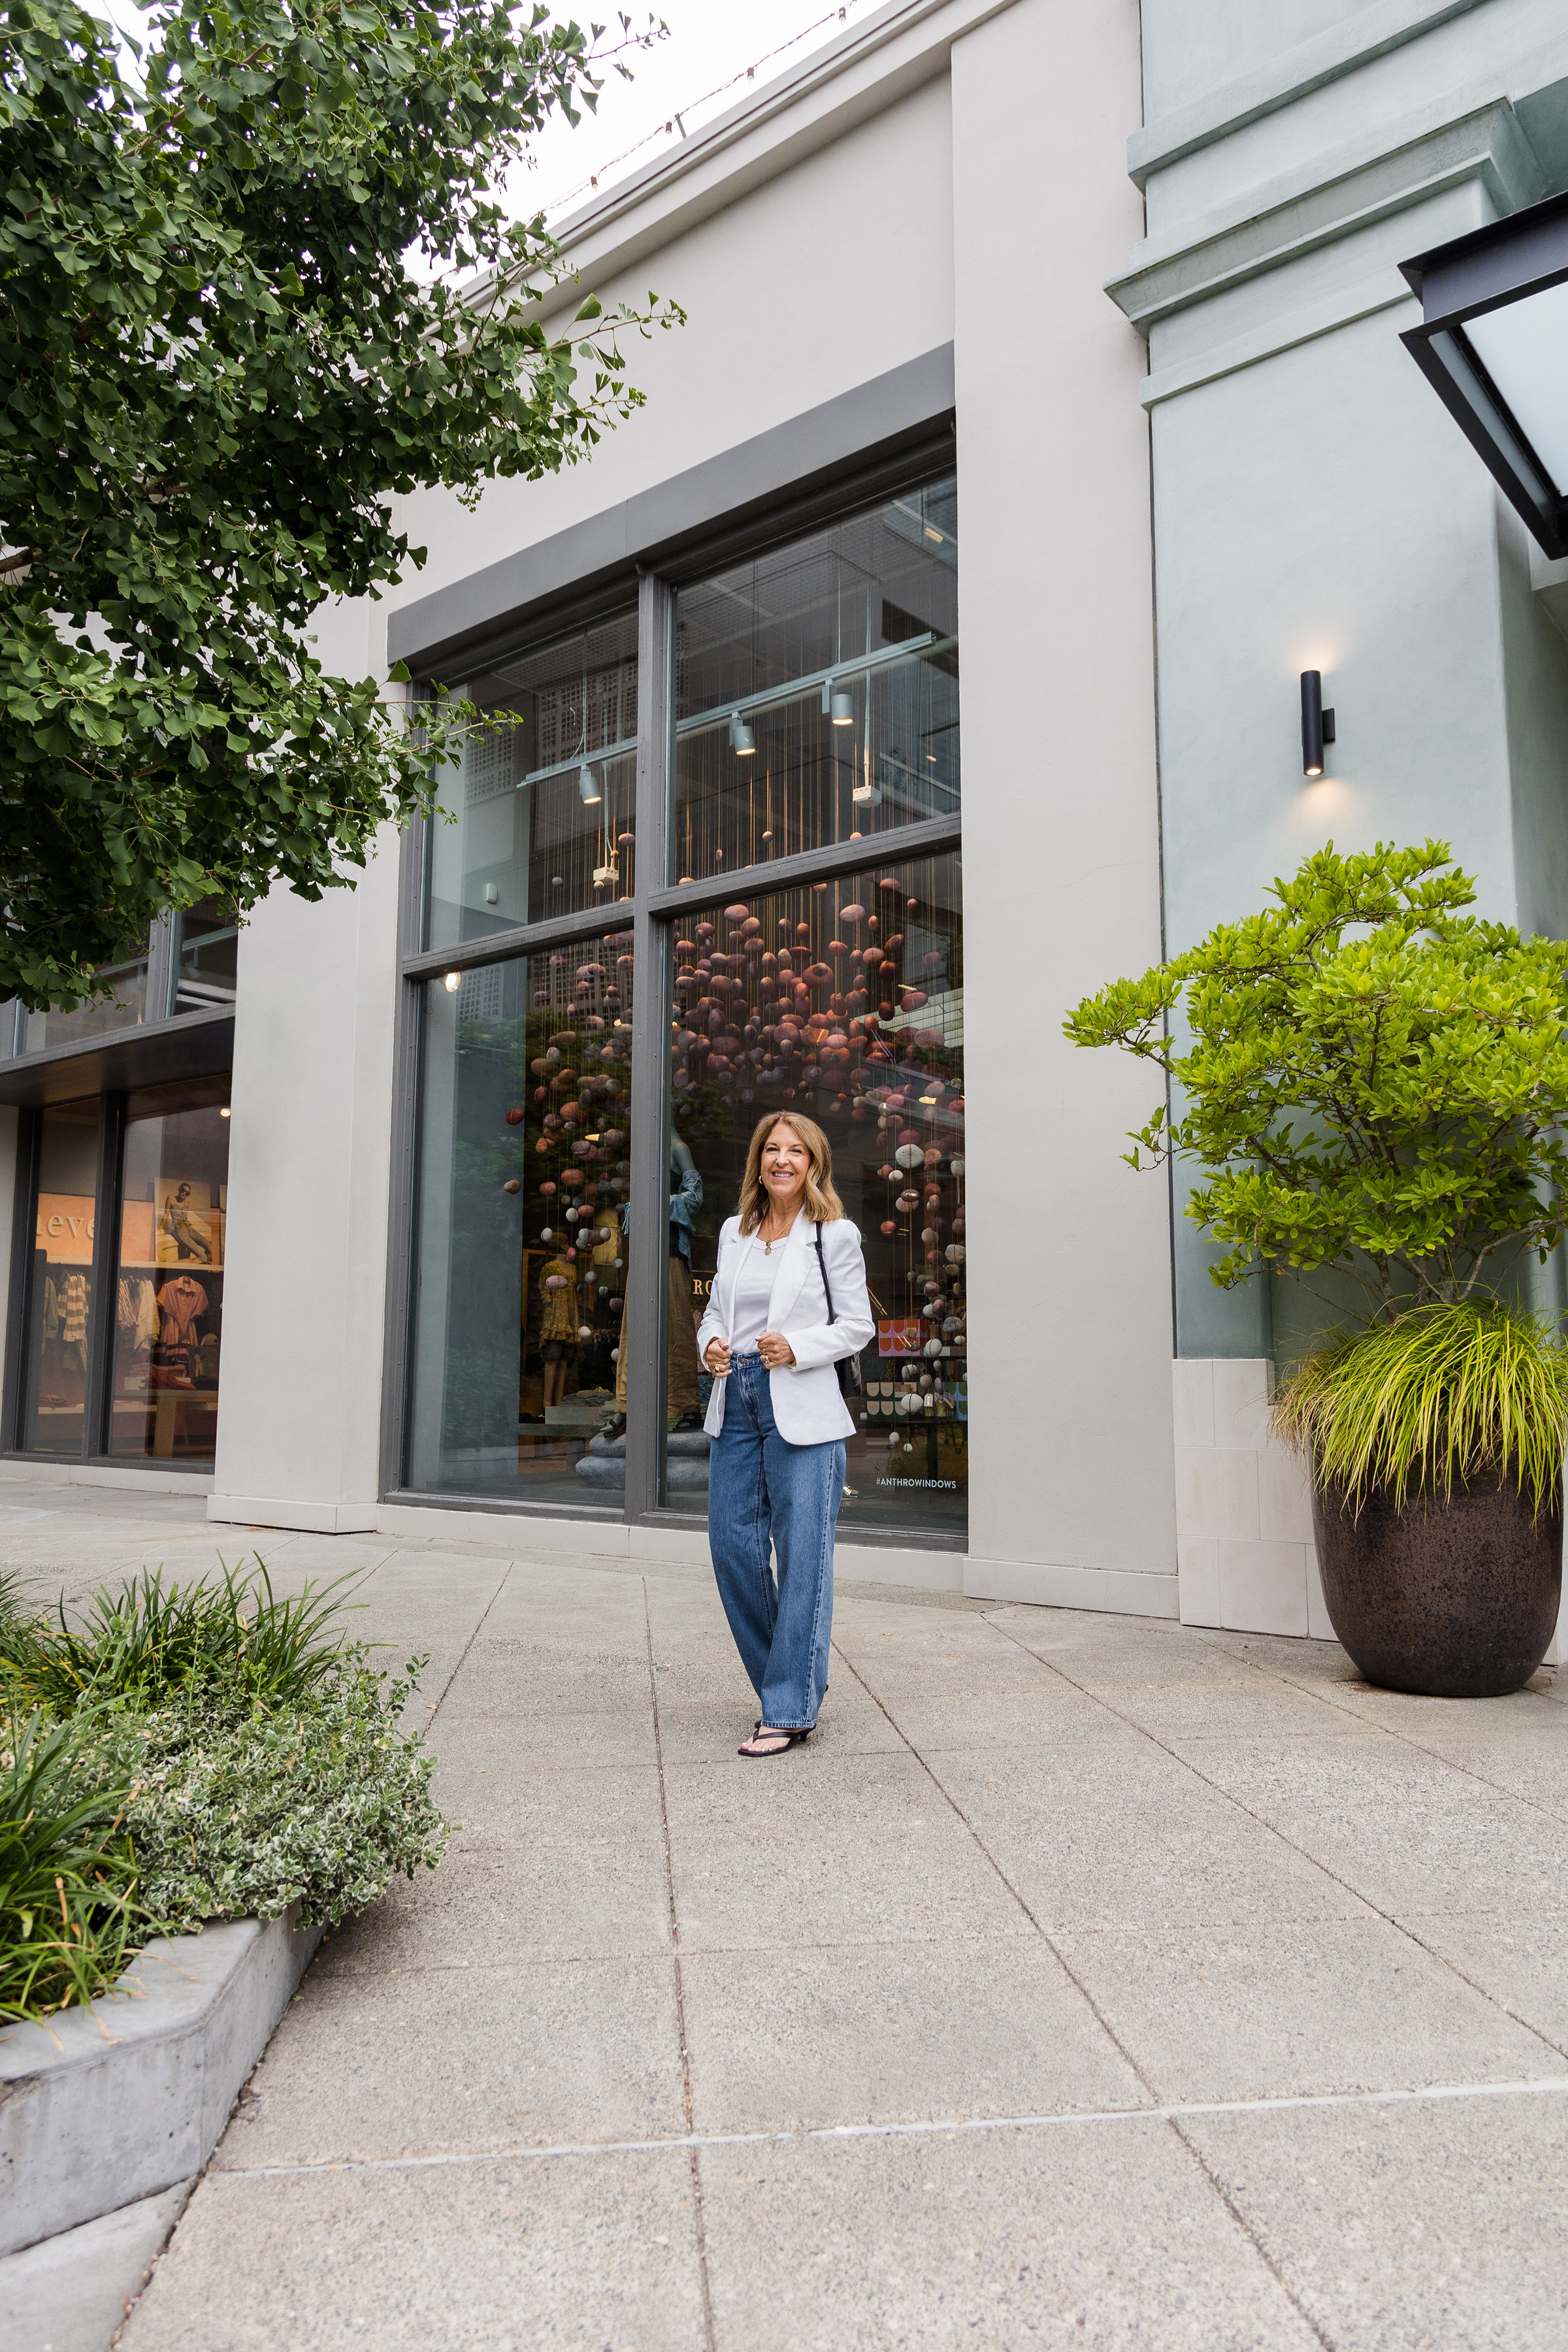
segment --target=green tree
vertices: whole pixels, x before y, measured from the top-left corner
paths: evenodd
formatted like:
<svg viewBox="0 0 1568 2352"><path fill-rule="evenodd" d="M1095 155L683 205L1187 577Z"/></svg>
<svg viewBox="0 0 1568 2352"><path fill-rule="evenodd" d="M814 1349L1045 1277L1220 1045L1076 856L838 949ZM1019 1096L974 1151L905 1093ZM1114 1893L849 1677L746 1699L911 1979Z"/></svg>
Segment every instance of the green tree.
<svg viewBox="0 0 1568 2352"><path fill-rule="evenodd" d="M1222 925L1171 962L1084 998L1063 1025L1076 1045L1117 1045L1165 1072L1173 1095L1131 1140L1133 1168L1184 1155L1202 1169L1186 1213L1226 1247L1212 1278L1231 1288L1265 1265L1307 1283L1317 1269L1335 1268L1361 1287L1368 1320L1483 1294L1510 1259L1533 1248L1544 1263L1568 1223L1568 947L1463 914L1476 892L1441 842L1342 857L1330 844L1268 893L1277 904L1238 923Z"/></svg>
<svg viewBox="0 0 1568 2352"><path fill-rule="evenodd" d="M623 16L616 44L537 8L525 25L487 0L406 7L387 0L172 0L157 13L139 85L120 74L113 34L69 0L0 5L0 277L5 311L0 377L0 995L69 1003L162 908L219 893L244 910L279 882L311 899L363 865L378 827L424 809L467 710L449 708L417 733L374 681L329 677L309 649L310 617L327 596L373 596L424 558L395 527L388 499L435 483L470 497L497 476L536 478L579 459L643 398L628 383L616 336L679 320L672 304L606 315L590 296L565 334L547 334L536 297L560 282L560 262L541 221L510 224L490 194L552 108L576 121L634 36Z"/></svg>

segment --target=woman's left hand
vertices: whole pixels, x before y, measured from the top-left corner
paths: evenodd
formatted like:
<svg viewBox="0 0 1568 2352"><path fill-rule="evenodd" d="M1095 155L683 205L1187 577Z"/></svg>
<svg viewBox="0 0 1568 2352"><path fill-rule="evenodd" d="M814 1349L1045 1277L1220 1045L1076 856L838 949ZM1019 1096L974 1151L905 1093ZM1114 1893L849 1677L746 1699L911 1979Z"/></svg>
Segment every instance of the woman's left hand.
<svg viewBox="0 0 1568 2352"><path fill-rule="evenodd" d="M759 1341L759 1353L763 1362L770 1370L793 1367L795 1360L792 1346L784 1335L774 1332L764 1332Z"/></svg>

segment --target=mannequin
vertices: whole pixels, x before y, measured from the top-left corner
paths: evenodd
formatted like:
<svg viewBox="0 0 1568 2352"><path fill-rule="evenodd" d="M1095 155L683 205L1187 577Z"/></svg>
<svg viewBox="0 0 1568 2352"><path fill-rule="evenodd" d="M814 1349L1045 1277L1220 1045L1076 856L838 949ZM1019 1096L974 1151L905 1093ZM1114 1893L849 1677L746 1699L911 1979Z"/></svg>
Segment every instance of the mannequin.
<svg viewBox="0 0 1568 2352"><path fill-rule="evenodd" d="M684 1139L673 1134L670 1144L668 1245L668 1427L670 1432L699 1426L699 1367L691 1307L691 1239L695 1214L703 1202L703 1181ZM623 1306L617 1360L614 1428L625 1425L629 1356L627 1309ZM629 1210L622 1208L623 1255L630 1256L625 1238L629 1223Z"/></svg>
<svg viewBox="0 0 1568 2352"><path fill-rule="evenodd" d="M563 1402L567 1370L575 1359L580 1328L576 1264L559 1254L544 1262L539 1277L543 1313L541 1329L541 1348L543 1360L543 1402L546 1410Z"/></svg>

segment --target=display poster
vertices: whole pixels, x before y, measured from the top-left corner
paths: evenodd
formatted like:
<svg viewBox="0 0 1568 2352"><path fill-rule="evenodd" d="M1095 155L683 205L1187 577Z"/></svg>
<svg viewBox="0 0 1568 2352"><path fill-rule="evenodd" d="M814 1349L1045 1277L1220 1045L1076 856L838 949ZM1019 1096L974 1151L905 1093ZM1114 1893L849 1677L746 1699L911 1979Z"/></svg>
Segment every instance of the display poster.
<svg viewBox="0 0 1568 2352"><path fill-rule="evenodd" d="M93 1197L40 1192L38 1196L36 1246L46 1254L50 1263L90 1265L93 1259L96 1202Z"/></svg>
<svg viewBox="0 0 1568 2352"><path fill-rule="evenodd" d="M158 1265L217 1265L222 1264L222 1212L213 1205L211 1186L204 1180L162 1179L155 1187L155 1261Z"/></svg>

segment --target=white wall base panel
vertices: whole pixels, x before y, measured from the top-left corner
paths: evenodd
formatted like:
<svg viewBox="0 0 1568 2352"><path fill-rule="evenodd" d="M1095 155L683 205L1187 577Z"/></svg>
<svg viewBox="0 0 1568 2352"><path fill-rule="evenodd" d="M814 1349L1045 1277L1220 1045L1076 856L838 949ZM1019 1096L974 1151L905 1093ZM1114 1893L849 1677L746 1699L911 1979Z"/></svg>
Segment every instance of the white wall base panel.
<svg viewBox="0 0 1568 2352"><path fill-rule="evenodd" d="M1039 1562L970 1559L964 1564L963 1591L969 1597L1095 1612L1173 1619L1178 1616L1178 1576Z"/></svg>
<svg viewBox="0 0 1568 2352"><path fill-rule="evenodd" d="M208 1521L325 1534L345 1534L374 1531L378 1523L376 1504L326 1503L271 1497L255 1497L210 1494L207 1505Z"/></svg>

